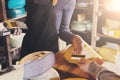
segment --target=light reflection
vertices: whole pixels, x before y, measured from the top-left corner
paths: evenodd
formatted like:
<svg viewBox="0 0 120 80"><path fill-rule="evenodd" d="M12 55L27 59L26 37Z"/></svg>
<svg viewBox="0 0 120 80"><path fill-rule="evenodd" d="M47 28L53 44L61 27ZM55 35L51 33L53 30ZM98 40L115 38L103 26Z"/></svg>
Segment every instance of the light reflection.
<svg viewBox="0 0 120 80"><path fill-rule="evenodd" d="M120 0L108 0L106 3L106 8L111 11L120 11Z"/></svg>

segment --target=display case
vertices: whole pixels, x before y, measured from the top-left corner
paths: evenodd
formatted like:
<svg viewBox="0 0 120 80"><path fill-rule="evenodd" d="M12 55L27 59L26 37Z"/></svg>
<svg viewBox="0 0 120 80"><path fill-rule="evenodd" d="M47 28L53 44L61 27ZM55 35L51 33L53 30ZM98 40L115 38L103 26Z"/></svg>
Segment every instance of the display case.
<svg viewBox="0 0 120 80"><path fill-rule="evenodd" d="M91 44L91 35L92 25L93 11L93 1L91 0L76 0L76 5L73 15L71 22L71 24L70 28L72 32L79 35L86 41L90 44Z"/></svg>
<svg viewBox="0 0 120 80"><path fill-rule="evenodd" d="M119 45L120 45L120 17L119 15L120 11L120 7L118 3L120 2L119 0L98 0L98 11L102 14L99 16L95 15L99 18L97 19L97 23L96 27L97 25L97 30L96 32L98 37L100 37L100 39L98 40L94 40L96 41L96 45L99 46L105 45L107 43L115 43Z"/></svg>
<svg viewBox="0 0 120 80"><path fill-rule="evenodd" d="M110 43L114 43L120 45L120 25L119 27L120 21L120 17L119 15L120 11L115 11L113 10L113 11L107 8L108 7L114 9L110 6L111 2L115 3L114 4L116 3L112 1L119 1L120 0L115 0L111 1L113 0L77 0L76 6L71 23L71 31L76 34L78 34L87 42L93 47L100 47L110 42ZM115 9L119 8L117 9L119 10L120 8L118 7L116 8Z"/></svg>
<svg viewBox="0 0 120 80"><path fill-rule="evenodd" d="M101 55L103 60L114 63L115 64L120 65L120 14L120 4L119 6L120 0L76 0L78 1L77 4L82 4L82 6L79 6L79 9L77 5L76 6L77 10L76 8L71 22L71 31L76 34L80 35L85 41L91 45L91 47L97 51L99 55ZM85 22L89 20L91 22L91 26L89 23L89 25L83 24ZM74 25L73 23L74 21ZM79 15L80 14L82 15ZM78 17L79 16L81 17ZM78 18L75 18L76 17Z"/></svg>

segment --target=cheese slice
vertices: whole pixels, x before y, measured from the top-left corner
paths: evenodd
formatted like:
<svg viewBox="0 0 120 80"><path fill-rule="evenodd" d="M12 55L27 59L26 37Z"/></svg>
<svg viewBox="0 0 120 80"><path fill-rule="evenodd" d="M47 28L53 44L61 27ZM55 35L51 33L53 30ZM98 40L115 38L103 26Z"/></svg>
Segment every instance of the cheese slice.
<svg viewBox="0 0 120 80"><path fill-rule="evenodd" d="M117 54L117 50L112 49L105 47L101 47L99 50L100 55L104 58L102 59L108 61L115 63L115 61Z"/></svg>
<svg viewBox="0 0 120 80"><path fill-rule="evenodd" d="M120 59L119 54L120 56L119 47L118 49L116 44L107 44L104 46L100 47L99 51L98 51L101 56L102 56L103 60L104 60L115 63L119 63L120 61Z"/></svg>
<svg viewBox="0 0 120 80"><path fill-rule="evenodd" d="M83 45L83 49L81 53L81 54L87 56L84 58L88 59L95 58L103 59L102 58L90 45L83 40L82 41Z"/></svg>

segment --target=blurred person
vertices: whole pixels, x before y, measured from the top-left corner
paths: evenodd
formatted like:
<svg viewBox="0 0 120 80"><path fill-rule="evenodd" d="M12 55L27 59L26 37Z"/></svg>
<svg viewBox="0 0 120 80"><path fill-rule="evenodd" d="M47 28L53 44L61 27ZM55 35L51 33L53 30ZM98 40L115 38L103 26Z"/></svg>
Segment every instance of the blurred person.
<svg viewBox="0 0 120 80"><path fill-rule="evenodd" d="M22 46L21 51L21 58L28 54L33 52L46 50L49 51L53 51L54 53L58 51L58 37L59 37L63 40L69 44L72 44L74 48L75 53L78 54L80 53L82 49L81 44L82 43L81 38L80 36L76 35L71 32L69 27L70 27L71 18L75 7L76 1L77 0L27 0L26 4L27 18L26 23L28 27L28 31L26 33L25 37L24 37Z"/></svg>

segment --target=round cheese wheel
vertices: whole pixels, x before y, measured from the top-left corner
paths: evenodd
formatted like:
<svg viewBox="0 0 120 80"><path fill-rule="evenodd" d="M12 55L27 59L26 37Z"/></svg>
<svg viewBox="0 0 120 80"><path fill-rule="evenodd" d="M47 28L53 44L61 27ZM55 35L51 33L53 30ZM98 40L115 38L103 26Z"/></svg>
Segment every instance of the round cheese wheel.
<svg viewBox="0 0 120 80"><path fill-rule="evenodd" d="M42 74L47 71L51 68L52 68L53 64L54 66L55 61L55 57L53 52L49 51L38 51L40 52L35 52L28 55L24 57L20 60L19 64L23 64L24 66L24 79L28 79Z"/></svg>

